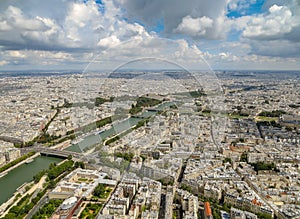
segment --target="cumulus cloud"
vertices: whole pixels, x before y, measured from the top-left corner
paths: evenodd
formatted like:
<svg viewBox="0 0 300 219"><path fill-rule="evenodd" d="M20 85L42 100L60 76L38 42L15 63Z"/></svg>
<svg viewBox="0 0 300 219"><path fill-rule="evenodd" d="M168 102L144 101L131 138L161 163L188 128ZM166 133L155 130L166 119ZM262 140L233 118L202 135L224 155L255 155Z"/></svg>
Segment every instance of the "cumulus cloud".
<svg viewBox="0 0 300 219"><path fill-rule="evenodd" d="M279 6L275 4L270 7L268 15L261 15L251 18L248 24L243 32L243 36L247 38L260 39L269 39L275 37L280 37L287 33L291 32L291 31L297 24L290 9L286 6Z"/></svg>
<svg viewBox="0 0 300 219"><path fill-rule="evenodd" d="M275 0L269 0L265 2L264 8L267 9L266 13L243 17L236 19L235 26L242 31L242 42L247 43L250 47L250 53L263 56L278 57L300 57L299 51L300 35L300 2L296 0L287 1Z"/></svg>
<svg viewBox="0 0 300 219"><path fill-rule="evenodd" d="M122 13L121 9L115 6L114 1L104 0L105 10L102 10L94 1L82 2L77 1L65 3L65 11L51 15L50 13L40 14L34 10L29 10L25 11L21 3L16 3L14 7L8 3L4 8L0 8L1 13L0 22L7 24L0 27L4 30L0 34L0 44L5 52L1 52L1 57L6 60L2 65L8 64L19 65L59 65L63 63L87 63L92 60L93 54L103 51L112 55L109 59L135 58L143 56L150 56L180 60L184 60L185 56L189 58L189 62L195 58L194 52L201 53L197 47L190 47L186 40L182 39L174 42L160 39L155 33L150 33L142 26L135 22L129 22L120 17ZM212 25L210 19L204 17L199 20L203 23L208 22L208 26ZM41 5L41 11L44 11L43 5Z"/></svg>
<svg viewBox="0 0 300 219"><path fill-rule="evenodd" d="M101 39L98 43L97 45L101 47L108 48L118 45L120 42L120 41L116 36L112 35L113 36L110 36L106 38Z"/></svg>
<svg viewBox="0 0 300 219"><path fill-rule="evenodd" d="M117 8L112 1L104 0L102 4L106 6L105 11L101 10L102 5L97 4L96 2L91 0L86 2L74 1L75 2L61 0L61 4L65 6L64 10L59 13L38 13L34 8L27 11L24 10L27 4L16 3L16 7L7 3L0 6L1 15L0 16L0 45L6 49L14 50L19 49L23 49L65 51L86 51L99 49L97 45L103 47L103 42L107 39L116 37L121 40L127 40L134 37L139 36L145 37L149 36L146 30L140 25L136 23L129 23L119 17L121 13L121 9ZM49 7L49 5L39 4L41 12L45 11L45 7ZM54 1L58 4L58 0ZM1 8L2 7L7 5L7 7Z"/></svg>
<svg viewBox="0 0 300 219"><path fill-rule="evenodd" d="M4 22L10 27L7 29L17 28L21 28L24 30L29 30L27 31L38 29L44 30L47 28L46 27L42 21L37 18L38 19L35 19L27 18L20 9L10 5L2 17L2 22ZM6 20L3 19L5 18Z"/></svg>
<svg viewBox="0 0 300 219"><path fill-rule="evenodd" d="M281 0L266 0L264 7L268 10L264 13L230 18L226 16L228 10L235 10L241 13L257 0L230 0L222 1L217 4L210 0L103 0L99 4L94 0L78 0L74 1L58 0L46 1L41 3L36 0L1 0L0 9L0 46L1 66L10 65L14 66L23 65L56 65L81 63L84 65L90 61L95 54L106 54L103 60L128 59L150 56L169 59L184 64L193 65L203 59L213 63L250 63L259 60L258 56L271 57L298 57L300 37L300 8L298 0L285 1ZM223 48L225 36L234 28L238 35L242 33L240 41L231 42ZM163 32L154 33L158 23L162 25ZM159 36L179 39L174 41L162 40ZM212 39L223 39L220 41L209 41ZM207 51L203 52L204 47Z"/></svg>
<svg viewBox="0 0 300 219"><path fill-rule="evenodd" d="M0 33L0 44L6 49L48 49L58 47L66 43L61 40L64 39L64 34L61 27L57 24L55 20L48 18L37 16L33 17L24 13L21 9L14 6L9 6L0 17L0 22L7 24L7 27Z"/></svg>
<svg viewBox="0 0 300 219"><path fill-rule="evenodd" d="M187 41L183 39L175 40L171 40L164 38L160 38L155 36L151 36L147 38L136 38L132 40L126 41L121 42L115 46L111 46L109 49L99 52L97 56L94 60L89 66L90 69L105 69L109 68L112 69L125 63L129 63L135 60L140 60L151 58L168 62L173 63L177 65L183 66L188 69L191 68L196 68L209 69L209 65L205 62L206 58L204 53L195 45L190 45ZM149 64L149 65L140 66L141 68L154 67Z"/></svg>
<svg viewBox="0 0 300 219"><path fill-rule="evenodd" d="M192 37L198 36L202 36L206 34L206 30L207 28L211 28L213 24L213 20L205 16L204 16L200 18L193 18L189 15L182 19L182 21L174 31L179 33L194 36Z"/></svg>
<svg viewBox="0 0 300 219"><path fill-rule="evenodd" d="M154 25L159 21L163 20L164 28L164 32L167 36L176 33L181 33L198 38L217 39L224 38L228 30L226 14L226 8L227 6L226 1L221 1L216 4L214 1L208 0L189 0L185 1L179 0L154 0L150 1L146 0L118 0L118 3L125 9L127 17L135 20L137 19L143 23L149 25Z"/></svg>

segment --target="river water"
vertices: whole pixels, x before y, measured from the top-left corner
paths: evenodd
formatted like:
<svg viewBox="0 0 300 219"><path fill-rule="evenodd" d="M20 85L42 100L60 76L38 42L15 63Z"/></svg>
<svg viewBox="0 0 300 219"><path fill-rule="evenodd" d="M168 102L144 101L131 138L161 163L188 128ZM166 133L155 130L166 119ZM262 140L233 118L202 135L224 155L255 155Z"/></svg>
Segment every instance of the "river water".
<svg viewBox="0 0 300 219"><path fill-rule="evenodd" d="M33 180L33 176L35 175L42 170L47 169L51 163L58 163L62 161L63 159L55 157L43 156L39 156L33 159L35 160L32 163L24 164L12 170L6 175L0 178L0 205L7 201L10 197L12 197L17 188L18 188L23 184L26 182L29 182Z"/></svg>
<svg viewBox="0 0 300 219"><path fill-rule="evenodd" d="M154 111L149 111L147 110L141 114L139 118L133 117L131 117L120 122L113 123L111 128L108 129L102 132L90 135L81 140L79 143L71 145L71 146L65 149L65 150L69 151L78 152L82 152L91 147L102 142L107 138L115 135L127 130L131 128L144 118L148 118L156 114L158 112ZM173 103L175 102L166 102L159 105L155 108L154 109L158 110L162 110L175 104Z"/></svg>

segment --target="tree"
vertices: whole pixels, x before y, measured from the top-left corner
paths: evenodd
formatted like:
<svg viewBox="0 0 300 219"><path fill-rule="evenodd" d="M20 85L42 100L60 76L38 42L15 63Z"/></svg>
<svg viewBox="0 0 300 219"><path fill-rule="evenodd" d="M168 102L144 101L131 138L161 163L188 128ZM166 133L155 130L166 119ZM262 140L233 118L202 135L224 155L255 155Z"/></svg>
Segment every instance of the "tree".
<svg viewBox="0 0 300 219"><path fill-rule="evenodd" d="M49 180L48 188L51 189L55 188L55 184L56 185L54 181L52 179L50 182Z"/></svg>
<svg viewBox="0 0 300 219"><path fill-rule="evenodd" d="M76 161L78 162L75 162L74 166L77 168L80 168L85 169L85 165L84 162L80 161Z"/></svg>
<svg viewBox="0 0 300 219"><path fill-rule="evenodd" d="M226 157L224 160L224 164L225 163L229 162L231 165L232 161L231 158Z"/></svg>
<svg viewBox="0 0 300 219"><path fill-rule="evenodd" d="M100 198L104 195L105 191L105 186L103 184L99 184L95 189L93 193L93 195L99 197Z"/></svg>
<svg viewBox="0 0 300 219"><path fill-rule="evenodd" d="M245 152L241 155L240 162L247 162L247 153Z"/></svg>
<svg viewBox="0 0 300 219"><path fill-rule="evenodd" d="M72 168L72 167L74 163L72 160L69 160L65 162L60 165L50 169L48 172L48 176L50 180L54 179L64 172L71 168Z"/></svg>
<svg viewBox="0 0 300 219"><path fill-rule="evenodd" d="M33 179L35 183L39 182L43 175L45 175L47 171L43 170L41 171L34 176L33 175Z"/></svg>
<svg viewBox="0 0 300 219"><path fill-rule="evenodd" d="M118 157L120 157L127 161L131 162L132 158L133 160L134 154L132 153L125 153L123 154L119 152L118 151L115 155Z"/></svg>
<svg viewBox="0 0 300 219"><path fill-rule="evenodd" d="M6 219L16 219L16 216L18 216L14 213L9 213L3 218Z"/></svg>
<svg viewBox="0 0 300 219"><path fill-rule="evenodd" d="M20 209L18 206L14 206L10 209L10 213L12 213L16 215L19 213Z"/></svg>
<svg viewBox="0 0 300 219"><path fill-rule="evenodd" d="M192 193L192 189L189 185L183 184L182 184L180 188L189 192Z"/></svg>
<svg viewBox="0 0 300 219"><path fill-rule="evenodd" d="M261 219L272 219L272 216L268 214L264 213L257 213L257 216Z"/></svg>
<svg viewBox="0 0 300 219"><path fill-rule="evenodd" d="M50 169L52 169L56 167L56 163L50 163L49 168Z"/></svg>
<svg viewBox="0 0 300 219"><path fill-rule="evenodd" d="M272 163L258 162L251 165L255 168L253 169L258 172L258 171L263 170L274 170L275 166L276 167L274 163Z"/></svg>

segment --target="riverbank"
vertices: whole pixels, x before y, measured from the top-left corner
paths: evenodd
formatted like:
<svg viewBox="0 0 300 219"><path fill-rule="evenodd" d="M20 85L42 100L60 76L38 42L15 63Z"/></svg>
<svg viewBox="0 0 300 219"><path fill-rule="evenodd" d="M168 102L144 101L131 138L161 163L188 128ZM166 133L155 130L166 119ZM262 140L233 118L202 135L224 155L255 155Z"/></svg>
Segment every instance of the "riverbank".
<svg viewBox="0 0 300 219"><path fill-rule="evenodd" d="M35 153L35 154L16 164L0 173L0 178L1 178L8 174L9 172L18 167L29 162L33 159L41 155L39 154L41 153Z"/></svg>
<svg viewBox="0 0 300 219"><path fill-rule="evenodd" d="M42 189L44 184L46 181L46 176L43 176L37 184L34 184L32 181L24 184L22 187L24 187L31 186L29 190L21 194L19 191L16 191L12 197L6 202L1 205L0 208L0 212L1 216L5 216L13 206L17 205L17 204L21 199L27 195L31 195L38 190L40 190ZM18 197L18 198L16 197L20 194L22 195Z"/></svg>
<svg viewBox="0 0 300 219"><path fill-rule="evenodd" d="M48 156L42 156L35 155L38 156L34 158L33 161L28 163L29 164L23 163L27 161L25 161L21 164L19 164L19 166L12 169L4 176L0 179L0 188L6 188L1 190L0 201L0 205L8 201L16 192L19 188L19 191L23 192L27 189L21 189L26 187L22 186L26 183L33 181L33 177L40 172L49 168L50 163L59 163L64 159Z"/></svg>

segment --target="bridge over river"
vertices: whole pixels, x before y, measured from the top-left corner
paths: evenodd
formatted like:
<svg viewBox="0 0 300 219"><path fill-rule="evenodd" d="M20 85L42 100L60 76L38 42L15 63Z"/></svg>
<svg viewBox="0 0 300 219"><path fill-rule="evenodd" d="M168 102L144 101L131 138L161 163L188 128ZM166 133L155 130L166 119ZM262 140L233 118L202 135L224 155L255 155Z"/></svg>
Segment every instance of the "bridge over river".
<svg viewBox="0 0 300 219"><path fill-rule="evenodd" d="M32 151L39 152L41 155L52 156L64 158L66 158L70 155L74 158L80 159L84 157L85 156L81 153L70 151L56 149L48 148L49 147L35 146L37 147L23 148L20 150L24 153L29 153L27 152Z"/></svg>

